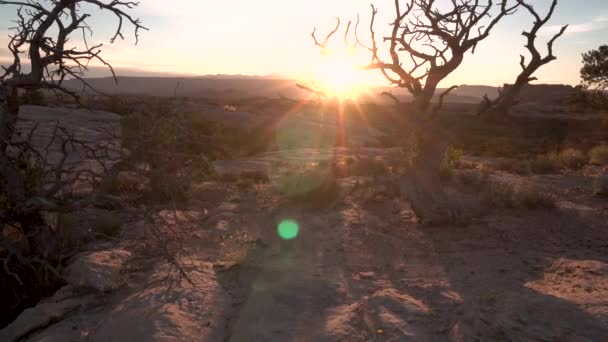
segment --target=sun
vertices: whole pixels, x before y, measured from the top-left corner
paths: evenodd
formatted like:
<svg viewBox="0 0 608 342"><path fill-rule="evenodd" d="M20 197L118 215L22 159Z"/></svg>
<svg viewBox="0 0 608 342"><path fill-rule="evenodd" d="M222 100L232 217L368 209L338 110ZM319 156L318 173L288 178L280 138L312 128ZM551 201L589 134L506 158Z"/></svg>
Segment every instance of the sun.
<svg viewBox="0 0 608 342"><path fill-rule="evenodd" d="M369 84L357 55L353 49L339 49L337 50L328 50L324 53L312 75L313 80L318 88L330 97L347 98L356 98L368 89Z"/></svg>

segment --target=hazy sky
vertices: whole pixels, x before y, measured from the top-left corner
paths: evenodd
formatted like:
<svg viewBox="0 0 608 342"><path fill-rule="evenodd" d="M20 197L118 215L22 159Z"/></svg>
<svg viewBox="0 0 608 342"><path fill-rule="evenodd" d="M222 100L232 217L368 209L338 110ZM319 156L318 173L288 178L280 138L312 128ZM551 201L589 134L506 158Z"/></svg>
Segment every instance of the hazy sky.
<svg viewBox="0 0 608 342"><path fill-rule="evenodd" d="M333 17L339 16L346 22L360 13L365 28L370 18L369 0L176 0L142 0L140 7L131 11L135 16L139 16L150 31L142 33L139 45L135 47L132 39L106 46L103 53L115 66L190 74L269 74L306 75L321 58L310 37L311 30L316 25L323 33L333 27ZM608 42L608 0L560 0L558 8L544 35L538 38L538 45L544 47L549 34L565 23L571 25L566 35L556 43L555 53L559 59L547 66L538 75L540 83L578 83L581 53ZM532 19L527 12L521 12L500 23L493 35L481 44L474 55L467 55L464 65L442 84L485 84L494 85L511 82L519 71L519 53L525 53L521 32L524 27L529 27ZM0 5L0 59L6 56L6 36L14 15L14 7ZM92 41L108 42L115 22L110 16L102 15L89 23L96 29ZM386 31L388 19L393 10L393 0L375 0L374 4L381 10L377 26L379 32ZM545 10L550 0L533 0L537 8ZM367 30L361 30L362 36L367 36Z"/></svg>

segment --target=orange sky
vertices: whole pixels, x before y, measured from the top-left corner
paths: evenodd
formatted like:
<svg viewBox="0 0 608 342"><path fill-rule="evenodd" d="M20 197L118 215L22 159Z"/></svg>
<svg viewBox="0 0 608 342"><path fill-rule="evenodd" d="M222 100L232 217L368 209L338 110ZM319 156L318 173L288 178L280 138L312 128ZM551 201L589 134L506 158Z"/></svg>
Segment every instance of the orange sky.
<svg viewBox="0 0 608 342"><path fill-rule="evenodd" d="M340 16L343 20L354 19L359 12L366 27L369 17L369 0L312 0L300 1L270 0L233 0L229 1L205 0L143 0L141 6L133 11L151 31L142 33L140 44L136 47L130 39L105 48L105 55L115 66L189 74L281 74L304 78L308 78L322 64L323 58L312 42L310 34L315 25L324 33L333 26L333 17ZM581 53L604 43L608 32L608 3L604 0L586 0L583 8L580 0L562 0L546 34L539 37L539 44L560 25L567 23L572 25L569 31L556 45L555 52L559 59L543 69L538 75L540 83L578 83ZM531 18L522 12L499 24L493 35L478 48L474 56L467 56L464 63L442 86L454 84L481 84L496 85L512 81L519 70L519 54L524 53L522 32L523 25L529 25ZM111 16L101 16L89 23L97 29L92 41L108 42L113 24ZM380 9L377 28L379 32L387 31L393 0L379 0L374 2ZM6 45L5 36L14 12L4 5L0 17L1 44ZM538 8L546 8L547 0L535 0ZM0 50L0 58L6 55L6 50ZM375 76L362 76L380 79Z"/></svg>

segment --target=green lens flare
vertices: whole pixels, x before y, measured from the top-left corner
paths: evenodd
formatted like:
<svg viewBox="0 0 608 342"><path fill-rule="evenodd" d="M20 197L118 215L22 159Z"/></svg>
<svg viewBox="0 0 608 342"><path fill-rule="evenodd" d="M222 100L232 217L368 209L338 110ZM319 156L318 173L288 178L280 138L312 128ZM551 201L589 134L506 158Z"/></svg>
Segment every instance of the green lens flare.
<svg viewBox="0 0 608 342"><path fill-rule="evenodd" d="M283 221L279 223L277 231L278 231L278 235L284 240L292 240L296 238L298 236L299 232L299 226L296 221L292 220L283 220Z"/></svg>

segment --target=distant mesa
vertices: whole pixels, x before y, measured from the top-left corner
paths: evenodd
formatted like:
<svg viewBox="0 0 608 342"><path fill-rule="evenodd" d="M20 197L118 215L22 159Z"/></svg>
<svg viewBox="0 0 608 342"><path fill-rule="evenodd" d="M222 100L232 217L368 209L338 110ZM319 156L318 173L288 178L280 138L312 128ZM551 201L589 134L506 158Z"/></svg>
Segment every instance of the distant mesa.
<svg viewBox="0 0 608 342"><path fill-rule="evenodd" d="M296 80L279 74L263 75L238 75L216 74L212 75L188 76L181 77L173 76L119 76L117 85L111 77L90 78L86 81L98 91L105 94L148 95L146 96L184 96L200 98L208 98L241 99L257 97L277 98L281 97L297 99L309 96L309 93L296 87ZM571 86L567 85L540 84L527 86L522 92L521 102L552 103L560 103L576 90ZM456 103L479 103L486 94L490 99L498 96L498 87L483 85L461 85L449 94L445 101ZM386 86L378 87L359 99L363 102L389 103L390 99L379 94L383 92L390 92L396 97L405 102L411 99L411 95L404 89ZM82 91L82 84L75 80L68 80L65 85L76 91ZM444 90L438 89L437 98Z"/></svg>

